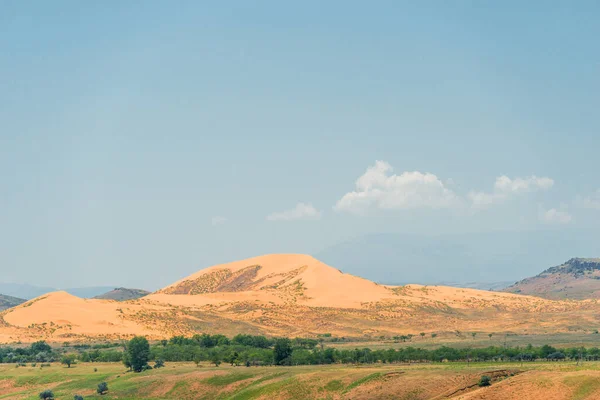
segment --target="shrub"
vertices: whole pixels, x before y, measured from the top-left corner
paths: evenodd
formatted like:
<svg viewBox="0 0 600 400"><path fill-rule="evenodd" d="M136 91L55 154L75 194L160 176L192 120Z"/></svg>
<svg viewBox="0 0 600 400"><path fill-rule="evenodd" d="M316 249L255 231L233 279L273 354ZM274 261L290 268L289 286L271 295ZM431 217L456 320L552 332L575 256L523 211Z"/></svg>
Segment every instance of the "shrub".
<svg viewBox="0 0 600 400"><path fill-rule="evenodd" d="M478 384L481 387L490 386L491 384L491 379L489 376L485 375L482 375Z"/></svg>
<svg viewBox="0 0 600 400"><path fill-rule="evenodd" d="M99 370L96 368L94 368L94 372L97 372Z"/></svg>
<svg viewBox="0 0 600 400"><path fill-rule="evenodd" d="M72 399L77 400L84 400L83 396L79 395L74 395L74 398Z"/></svg>
<svg viewBox="0 0 600 400"><path fill-rule="evenodd" d="M39 398L43 400L52 400L54 399L54 395L52 391L50 390L44 390L39 394Z"/></svg>
<svg viewBox="0 0 600 400"><path fill-rule="evenodd" d="M155 362L154 369L155 367L155 369L164 367L164 360L162 359L157 359Z"/></svg>
<svg viewBox="0 0 600 400"><path fill-rule="evenodd" d="M103 395L107 393L109 389L108 390L108 386L106 382L101 382L103 383L98 384L97 391L98 394Z"/></svg>

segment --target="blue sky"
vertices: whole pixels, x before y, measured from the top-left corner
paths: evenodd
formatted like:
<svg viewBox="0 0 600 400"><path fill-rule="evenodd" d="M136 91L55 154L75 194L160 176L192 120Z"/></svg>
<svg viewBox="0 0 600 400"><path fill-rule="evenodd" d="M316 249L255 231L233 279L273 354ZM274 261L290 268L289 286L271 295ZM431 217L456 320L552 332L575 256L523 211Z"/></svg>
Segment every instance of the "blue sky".
<svg viewBox="0 0 600 400"><path fill-rule="evenodd" d="M0 4L0 262L3 281L28 282L62 287L113 284L155 288L207 265L270 252L314 253L350 238L380 231L431 235L508 230L594 229L600 224L600 177L597 158L600 144L600 8L597 2L371 2L218 2L110 1L93 3L72 1L37 2L5 1Z"/></svg>

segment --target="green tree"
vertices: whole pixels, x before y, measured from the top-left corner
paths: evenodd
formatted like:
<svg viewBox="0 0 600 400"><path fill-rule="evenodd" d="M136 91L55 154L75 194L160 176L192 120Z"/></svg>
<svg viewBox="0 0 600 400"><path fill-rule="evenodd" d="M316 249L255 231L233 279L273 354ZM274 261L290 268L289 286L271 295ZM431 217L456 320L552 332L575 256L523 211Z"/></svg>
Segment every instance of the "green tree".
<svg viewBox="0 0 600 400"><path fill-rule="evenodd" d="M122 356L122 361L125 366L130 370L132 369L131 357L130 356L127 352L124 352Z"/></svg>
<svg viewBox="0 0 600 400"><path fill-rule="evenodd" d="M101 382L103 383L98 384L97 391L98 394L103 395L107 393L109 389L108 390L108 386L106 382Z"/></svg>
<svg viewBox="0 0 600 400"><path fill-rule="evenodd" d="M437 337L437 334L436 333L432 333L431 336L432 340L433 339Z"/></svg>
<svg viewBox="0 0 600 400"><path fill-rule="evenodd" d="M127 346L127 353L131 365L131 369L135 372L141 372L145 367L148 363L150 356L150 347L148 342L146 338L141 336L137 336L130 340Z"/></svg>
<svg viewBox="0 0 600 400"><path fill-rule="evenodd" d="M292 353L292 346L290 338L281 338L275 340L274 351L273 349L274 355L274 360L275 364L280 365L289 365Z"/></svg>
<svg viewBox="0 0 600 400"><path fill-rule="evenodd" d="M211 363L213 363L217 368L221 363L221 359L218 353L216 351L212 353L211 358Z"/></svg>
<svg viewBox="0 0 600 400"><path fill-rule="evenodd" d="M52 350L51 346L49 345L44 341L39 341L33 343L30 348L30 353L35 354L42 352L50 353Z"/></svg>
<svg viewBox="0 0 600 400"><path fill-rule="evenodd" d="M74 354L66 354L62 356L61 360L61 364L66 365L69 369L73 363L74 364L76 359L76 355Z"/></svg>
<svg viewBox="0 0 600 400"><path fill-rule="evenodd" d="M423 332L421 332L420 335L423 339L425 337L425 333Z"/></svg>
<svg viewBox="0 0 600 400"><path fill-rule="evenodd" d="M491 339L493 335L493 333L489 333L488 336L490 340L491 340Z"/></svg>

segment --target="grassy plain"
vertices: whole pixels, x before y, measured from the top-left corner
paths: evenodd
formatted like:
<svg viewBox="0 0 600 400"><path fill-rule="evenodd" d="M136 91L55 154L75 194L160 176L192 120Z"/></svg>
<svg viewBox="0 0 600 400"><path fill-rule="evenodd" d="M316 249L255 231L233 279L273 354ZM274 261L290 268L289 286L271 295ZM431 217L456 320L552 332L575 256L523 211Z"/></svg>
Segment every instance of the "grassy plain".
<svg viewBox="0 0 600 400"><path fill-rule="evenodd" d="M600 334L575 332L570 333L533 334L493 333L490 338L487 332L479 332L473 337L470 332L462 332L458 335L446 332L440 334L434 338L429 335L422 337L417 334L407 341L389 339L379 340L373 340L326 342L326 346L340 349L369 348L373 350L394 348L417 347L431 350L443 346L458 348L482 348L490 346L507 347L527 346L529 344L536 346L550 345L557 348L572 347L600 347Z"/></svg>
<svg viewBox="0 0 600 400"><path fill-rule="evenodd" d="M190 363L167 363L166 367L137 374L127 372L120 363L81 363L70 368L57 364L44 368L27 366L16 368L14 364L0 365L0 399L36 399L43 389L52 389L57 400L72 399L76 393L87 399L237 399L391 399L414 400L439 399L498 399L502 400L525 399L561 399L590 400L600 398L600 362L585 362L582 366L571 362L537 362L532 363L442 363L434 364L346 366L340 365L284 367L216 367L205 364L198 367ZM480 388L477 384L482 375L492 376L492 386ZM103 381L108 383L109 392L102 396L96 394L96 386Z"/></svg>

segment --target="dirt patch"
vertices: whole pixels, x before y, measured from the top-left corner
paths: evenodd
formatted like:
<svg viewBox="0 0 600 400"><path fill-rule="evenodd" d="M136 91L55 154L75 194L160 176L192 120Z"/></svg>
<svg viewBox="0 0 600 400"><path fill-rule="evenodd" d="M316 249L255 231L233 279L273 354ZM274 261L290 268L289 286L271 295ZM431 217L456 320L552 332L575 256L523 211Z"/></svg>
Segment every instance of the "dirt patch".
<svg viewBox="0 0 600 400"><path fill-rule="evenodd" d="M0 379L0 393L3 394L9 394L18 391L23 389L21 388L16 387L15 383L13 380L5 379Z"/></svg>
<svg viewBox="0 0 600 400"><path fill-rule="evenodd" d="M473 376L473 381L467 385L456 388L435 398L435 400L442 399L448 399L456 397L474 390L479 388L479 380L482 376L486 376L490 377L492 384L506 378L517 375L522 372L515 370L508 370L502 369L500 370L485 371Z"/></svg>

